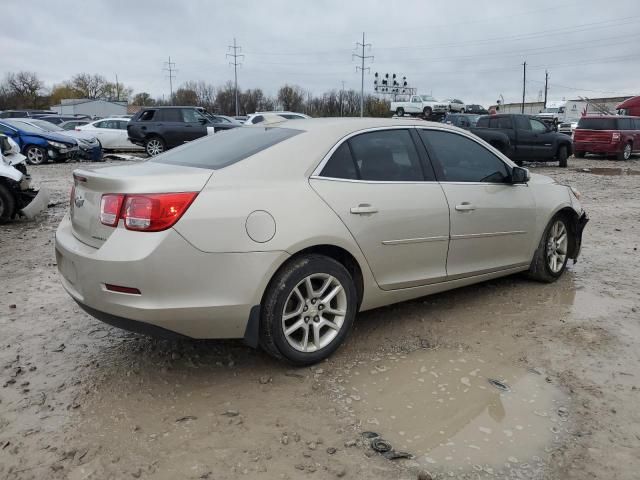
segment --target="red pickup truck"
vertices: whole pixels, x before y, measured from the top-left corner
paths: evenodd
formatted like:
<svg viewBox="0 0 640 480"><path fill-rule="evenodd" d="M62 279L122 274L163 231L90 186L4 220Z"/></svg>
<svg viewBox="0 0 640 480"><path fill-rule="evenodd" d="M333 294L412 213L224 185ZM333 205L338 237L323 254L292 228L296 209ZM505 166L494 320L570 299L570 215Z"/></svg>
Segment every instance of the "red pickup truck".
<svg viewBox="0 0 640 480"><path fill-rule="evenodd" d="M592 153L615 155L618 160L628 160L634 152L640 153L640 117L618 116L588 116L580 118L573 135L573 148L576 158L584 158L585 154Z"/></svg>

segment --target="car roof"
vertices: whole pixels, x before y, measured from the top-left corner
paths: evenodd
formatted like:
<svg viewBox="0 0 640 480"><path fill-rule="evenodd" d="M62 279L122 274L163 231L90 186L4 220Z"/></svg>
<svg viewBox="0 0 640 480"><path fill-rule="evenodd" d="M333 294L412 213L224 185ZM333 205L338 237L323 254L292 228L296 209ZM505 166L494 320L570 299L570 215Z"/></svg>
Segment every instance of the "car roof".
<svg viewBox="0 0 640 480"><path fill-rule="evenodd" d="M129 121L130 119L131 118L121 117L106 117L95 120L89 122L91 123L95 123L101 121L110 120ZM82 119L77 119L80 120Z"/></svg>
<svg viewBox="0 0 640 480"><path fill-rule="evenodd" d="M624 119L633 119L640 118L640 117L636 116L622 115L588 115L580 118L587 118L592 119L590 118L599 119L608 119L612 118L617 119L621 118Z"/></svg>

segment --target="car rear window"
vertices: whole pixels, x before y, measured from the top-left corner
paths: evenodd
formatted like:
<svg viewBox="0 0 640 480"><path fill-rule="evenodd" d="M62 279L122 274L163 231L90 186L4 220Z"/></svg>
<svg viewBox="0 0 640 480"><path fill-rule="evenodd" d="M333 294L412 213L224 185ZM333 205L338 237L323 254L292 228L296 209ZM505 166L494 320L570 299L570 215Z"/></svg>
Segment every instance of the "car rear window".
<svg viewBox="0 0 640 480"><path fill-rule="evenodd" d="M150 161L161 163L180 165L217 170L247 158L303 132L302 130L274 127L261 128L247 127L241 127L210 135L168 151Z"/></svg>
<svg viewBox="0 0 640 480"><path fill-rule="evenodd" d="M596 130L618 130L617 119L613 118L590 118L586 117L579 120L577 128L583 129Z"/></svg>

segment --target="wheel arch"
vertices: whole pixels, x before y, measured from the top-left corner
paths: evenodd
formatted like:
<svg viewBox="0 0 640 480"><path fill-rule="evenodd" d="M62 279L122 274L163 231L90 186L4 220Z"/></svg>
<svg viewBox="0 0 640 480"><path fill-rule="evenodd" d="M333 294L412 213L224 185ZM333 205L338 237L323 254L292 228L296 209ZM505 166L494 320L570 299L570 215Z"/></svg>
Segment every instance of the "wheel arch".
<svg viewBox="0 0 640 480"><path fill-rule="evenodd" d="M579 247L577 243L577 232L580 215L571 206L566 205L560 207L554 211L545 224L545 231L547 226L555 217L561 217L567 220L567 224L570 231L568 253L568 257L572 259L576 258L577 251ZM544 229L542 234L544 236Z"/></svg>
<svg viewBox="0 0 640 480"><path fill-rule="evenodd" d="M567 147L567 156L570 157L573 153L573 146L571 141L563 139L558 139L556 145L554 155L556 158L559 154L560 149L563 145Z"/></svg>

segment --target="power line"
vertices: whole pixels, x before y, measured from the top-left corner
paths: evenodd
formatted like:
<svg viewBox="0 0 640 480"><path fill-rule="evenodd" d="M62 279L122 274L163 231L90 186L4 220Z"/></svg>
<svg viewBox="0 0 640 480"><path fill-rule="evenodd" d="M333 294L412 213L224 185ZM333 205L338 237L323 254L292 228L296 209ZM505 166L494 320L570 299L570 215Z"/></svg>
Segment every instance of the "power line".
<svg viewBox="0 0 640 480"><path fill-rule="evenodd" d="M173 80L175 77L175 72L178 72L175 68L175 62L172 62L170 56L168 58L168 62L164 62L165 66L163 70L168 72L167 78L168 77L169 78L170 88L170 102L173 106Z"/></svg>
<svg viewBox="0 0 640 480"><path fill-rule="evenodd" d="M242 48L236 44L236 39L234 36L233 46L228 46L229 49L233 51L233 53L227 53L225 57L229 57L233 58L233 61L228 63L234 66L235 102L235 115L239 116L238 88L237 83L237 67L243 64L238 62L238 58L244 59L244 55L238 53Z"/></svg>
<svg viewBox="0 0 640 480"><path fill-rule="evenodd" d="M356 66L356 73L359 69L361 72L361 84L360 107L360 117L363 117L364 107L364 74L365 70L370 71L369 67L365 68L364 65L366 59L371 59L373 62L374 56L365 56L365 49L367 46L370 50L373 45L369 43L365 43L365 34L363 31L362 38L362 43L358 42L356 44L356 49L359 45L362 49L362 54L352 54L352 58L359 58L361 61L361 66Z"/></svg>

